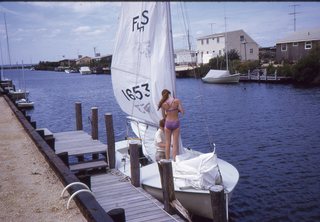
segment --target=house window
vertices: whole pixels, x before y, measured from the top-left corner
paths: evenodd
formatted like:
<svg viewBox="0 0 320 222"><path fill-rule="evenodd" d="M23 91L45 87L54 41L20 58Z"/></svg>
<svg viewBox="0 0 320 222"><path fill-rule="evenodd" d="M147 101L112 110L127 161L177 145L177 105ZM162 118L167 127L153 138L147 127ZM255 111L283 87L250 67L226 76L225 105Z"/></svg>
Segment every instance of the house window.
<svg viewBox="0 0 320 222"><path fill-rule="evenodd" d="M209 51L207 51L207 54L209 54Z"/></svg>
<svg viewBox="0 0 320 222"><path fill-rule="evenodd" d="M243 42L244 40L244 36L242 34L240 37L240 42Z"/></svg>
<svg viewBox="0 0 320 222"><path fill-rule="evenodd" d="M250 51L251 55L253 53L253 49L251 47Z"/></svg>
<svg viewBox="0 0 320 222"><path fill-rule="evenodd" d="M213 36L212 40L216 39L214 38Z"/></svg>
<svg viewBox="0 0 320 222"><path fill-rule="evenodd" d="M201 45L203 45L203 38L201 41Z"/></svg>
<svg viewBox="0 0 320 222"><path fill-rule="evenodd" d="M219 43L219 37L217 37L217 43Z"/></svg>
<svg viewBox="0 0 320 222"><path fill-rule="evenodd" d="M207 44L209 44L209 39L207 39Z"/></svg>
<svg viewBox="0 0 320 222"><path fill-rule="evenodd" d="M292 45L293 47L297 47L298 46L298 42L293 42Z"/></svg>
<svg viewBox="0 0 320 222"><path fill-rule="evenodd" d="M287 44L281 44L281 51L287 51Z"/></svg>
<svg viewBox="0 0 320 222"><path fill-rule="evenodd" d="M305 42L305 49L311 49L312 47L312 42L308 41L309 42Z"/></svg>
<svg viewBox="0 0 320 222"><path fill-rule="evenodd" d="M221 50L219 50L219 55L221 55Z"/></svg>

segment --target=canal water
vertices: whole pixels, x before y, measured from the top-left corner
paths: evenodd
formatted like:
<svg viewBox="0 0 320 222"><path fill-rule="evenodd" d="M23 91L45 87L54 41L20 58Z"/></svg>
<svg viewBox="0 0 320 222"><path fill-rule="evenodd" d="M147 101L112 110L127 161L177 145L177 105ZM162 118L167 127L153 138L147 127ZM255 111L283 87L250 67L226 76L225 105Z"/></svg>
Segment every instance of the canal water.
<svg viewBox="0 0 320 222"><path fill-rule="evenodd" d="M291 85L248 83L241 83L234 85L223 85L205 84L195 79L177 79L177 92L187 113L181 119L181 132L184 145L205 152L210 152L210 143L214 142L219 157L233 164L238 170L240 174L240 179L232 198L229 209L230 221L243 222L254 222L305 221L309 222L320 221L320 114L320 88L298 88ZM90 133L90 122L88 118L91 114L91 107L98 107L99 117L99 139L106 144L106 135L104 123L104 114L108 112L113 114L116 141L126 137L126 126L125 115L120 109L113 94L110 75L92 75L68 74L60 72L26 71L26 87L30 92L30 99L35 102L35 109L28 112L39 128L45 127L55 132L75 130L75 102L82 102L84 130ZM24 87L21 71L6 71L4 76L14 80L14 85Z"/></svg>

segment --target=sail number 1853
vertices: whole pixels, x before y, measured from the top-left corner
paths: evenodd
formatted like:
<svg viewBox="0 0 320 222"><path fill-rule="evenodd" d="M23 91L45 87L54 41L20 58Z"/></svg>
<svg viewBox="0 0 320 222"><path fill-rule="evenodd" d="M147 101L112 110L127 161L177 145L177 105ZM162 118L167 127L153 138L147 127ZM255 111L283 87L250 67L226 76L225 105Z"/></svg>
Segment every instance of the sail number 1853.
<svg viewBox="0 0 320 222"><path fill-rule="evenodd" d="M147 83L139 85L138 85L131 88L128 88L124 90L121 90L124 95L125 96L127 100L131 101L132 100L137 100L135 99L141 100L145 97L149 97L150 95L150 93L149 84Z"/></svg>

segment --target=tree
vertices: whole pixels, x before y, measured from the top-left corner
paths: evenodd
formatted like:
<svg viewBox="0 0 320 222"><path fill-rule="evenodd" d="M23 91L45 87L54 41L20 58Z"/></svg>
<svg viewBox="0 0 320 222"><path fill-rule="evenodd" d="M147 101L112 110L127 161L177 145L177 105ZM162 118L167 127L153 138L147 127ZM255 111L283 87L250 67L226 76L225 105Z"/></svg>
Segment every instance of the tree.
<svg viewBox="0 0 320 222"><path fill-rule="evenodd" d="M311 85L320 85L320 46L316 45L313 49L310 50L309 54L298 61L293 67L293 79L298 83L306 84Z"/></svg>

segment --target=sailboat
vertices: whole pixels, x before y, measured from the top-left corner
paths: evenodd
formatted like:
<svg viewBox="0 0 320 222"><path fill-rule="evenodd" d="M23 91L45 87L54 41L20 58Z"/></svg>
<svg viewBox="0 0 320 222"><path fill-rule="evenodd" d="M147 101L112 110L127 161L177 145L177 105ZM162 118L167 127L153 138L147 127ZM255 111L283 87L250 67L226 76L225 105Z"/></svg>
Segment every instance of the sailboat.
<svg viewBox="0 0 320 222"><path fill-rule="evenodd" d="M228 45L227 41L226 22L226 16L225 19L225 46L226 66L226 70L222 70L210 69L206 76L202 78L202 81L206 83L226 84L227 83L239 83L240 77L240 73L230 74L228 63L228 50L227 45Z"/></svg>
<svg viewBox="0 0 320 222"><path fill-rule="evenodd" d="M176 81L171 23L170 2L127 2L122 5L111 68L112 85L115 97L120 107L128 116L128 122L132 130L138 138L138 142L142 147L142 151L149 164L140 167L140 182L145 190L158 199L162 201L162 190L158 166L155 160L155 148L153 144L154 135L158 127L158 123L162 116L161 111L156 110L163 89L167 89L176 97ZM180 144L179 154L176 158L176 162L172 162L175 194L180 203L191 213L212 219L212 210L208 188L215 184L215 179L218 174L222 176L226 196L228 200L238 181L239 174L236 168L228 162L218 158L215 152L203 154L197 151L184 148L180 139ZM132 139L125 139L116 142L116 168L130 177L130 157L127 150Z"/></svg>
<svg viewBox="0 0 320 222"><path fill-rule="evenodd" d="M22 63L22 70L24 86L24 98L22 98L18 100L15 101L17 102L15 102L18 107L21 108L29 109L34 107L34 102L30 101L28 97L28 95L26 89L25 75L23 61Z"/></svg>

